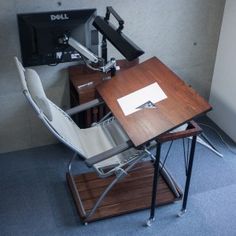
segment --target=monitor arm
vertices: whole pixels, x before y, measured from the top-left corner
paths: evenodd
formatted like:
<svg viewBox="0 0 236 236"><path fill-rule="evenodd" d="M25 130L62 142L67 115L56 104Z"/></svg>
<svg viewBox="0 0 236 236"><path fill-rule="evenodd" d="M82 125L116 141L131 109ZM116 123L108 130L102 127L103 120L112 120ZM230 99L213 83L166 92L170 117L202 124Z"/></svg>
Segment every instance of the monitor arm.
<svg viewBox="0 0 236 236"><path fill-rule="evenodd" d="M93 62L91 63L99 64L100 58L88 49L73 38L66 35L61 36L63 37L58 38L58 43L61 44L65 45L69 45L75 49L82 57L86 57L89 61L89 63L87 61L86 64L87 66L92 69L102 71L100 72L106 73L111 72L113 76L116 70L116 62L115 58L111 58L106 64L97 68L94 67L89 64L90 63Z"/></svg>
<svg viewBox="0 0 236 236"><path fill-rule="evenodd" d="M99 61L98 57L85 47L73 38L71 37L69 37L68 40L68 45L69 45L78 51L79 53L80 54L86 57L90 61L94 63L98 63Z"/></svg>

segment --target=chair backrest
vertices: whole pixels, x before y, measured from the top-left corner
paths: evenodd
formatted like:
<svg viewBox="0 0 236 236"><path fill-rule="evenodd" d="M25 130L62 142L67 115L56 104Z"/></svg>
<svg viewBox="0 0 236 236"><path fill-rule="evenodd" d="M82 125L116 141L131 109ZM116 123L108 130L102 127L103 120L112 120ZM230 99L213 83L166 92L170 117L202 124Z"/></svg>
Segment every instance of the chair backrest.
<svg viewBox="0 0 236 236"><path fill-rule="evenodd" d="M35 110L39 117L43 122L56 137L61 141L67 145L83 157L87 158L82 146L80 139L80 129L67 114L52 102L48 99L45 93L39 76L36 71L32 69L24 68L18 59L15 57L15 61L18 71L23 90L23 92L28 100Z"/></svg>

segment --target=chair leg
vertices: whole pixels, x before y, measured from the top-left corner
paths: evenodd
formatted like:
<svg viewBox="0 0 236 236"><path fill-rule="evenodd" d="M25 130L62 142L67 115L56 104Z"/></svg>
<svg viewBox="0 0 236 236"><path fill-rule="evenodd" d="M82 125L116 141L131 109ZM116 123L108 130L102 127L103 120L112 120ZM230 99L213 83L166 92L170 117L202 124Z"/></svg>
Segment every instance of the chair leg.
<svg viewBox="0 0 236 236"><path fill-rule="evenodd" d="M104 198L112 188L118 181L123 175L124 175L126 174L121 172L120 175L119 175L109 184L101 195L98 199L90 212L86 215L86 219L87 219L92 216L95 212L96 210L99 206Z"/></svg>
<svg viewBox="0 0 236 236"><path fill-rule="evenodd" d="M98 207L101 203L104 198L112 188L123 176L127 174L130 169L132 169L133 166L140 161L143 157L144 156L141 156L138 158L132 163L123 171L120 171L119 174L117 174L115 179L110 183L101 195L90 212L87 214L86 219L87 219L92 216Z"/></svg>
<svg viewBox="0 0 236 236"><path fill-rule="evenodd" d="M86 212L83 205L80 195L78 191L75 183L71 172L72 164L72 163L77 155L75 152L69 164L68 172L70 180L73 186L74 191L75 189L76 200L81 210L83 215L81 216L85 219L83 220L85 224L87 223L86 221L93 215L101 203L104 198L116 183L125 175L126 175L129 170L140 161L143 157L142 155L138 158L133 161L124 171L120 171L116 176L116 177L105 189L96 202L90 212Z"/></svg>

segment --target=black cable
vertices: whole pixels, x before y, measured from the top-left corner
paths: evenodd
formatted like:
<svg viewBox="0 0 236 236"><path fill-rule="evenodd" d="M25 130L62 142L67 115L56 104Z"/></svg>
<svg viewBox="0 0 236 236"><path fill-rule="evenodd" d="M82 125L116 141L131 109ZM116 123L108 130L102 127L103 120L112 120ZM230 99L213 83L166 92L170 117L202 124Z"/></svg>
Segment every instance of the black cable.
<svg viewBox="0 0 236 236"><path fill-rule="evenodd" d="M204 123L198 122L199 125L205 126L209 128L219 137L221 141L232 154L236 155L236 153L229 145L224 139L222 136L216 129L209 125Z"/></svg>
<svg viewBox="0 0 236 236"><path fill-rule="evenodd" d="M182 141L183 147L184 157L185 171L187 176L187 162L188 164L187 159L187 155L189 154L186 153L185 140L183 137Z"/></svg>
<svg viewBox="0 0 236 236"><path fill-rule="evenodd" d="M161 166L160 172L161 171L162 171L166 162L168 156L173 143L173 139L170 144L167 152L163 162Z"/></svg>

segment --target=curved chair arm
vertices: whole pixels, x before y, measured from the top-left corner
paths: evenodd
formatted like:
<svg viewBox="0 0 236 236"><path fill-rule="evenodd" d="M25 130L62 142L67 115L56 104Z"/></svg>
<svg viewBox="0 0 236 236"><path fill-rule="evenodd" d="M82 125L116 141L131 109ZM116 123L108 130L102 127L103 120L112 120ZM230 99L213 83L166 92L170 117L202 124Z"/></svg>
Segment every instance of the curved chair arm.
<svg viewBox="0 0 236 236"><path fill-rule="evenodd" d="M104 103L103 101L98 99L93 99L95 100L92 100L88 102L74 107L65 111L67 114L71 116L72 115L76 114L94 107L100 105Z"/></svg>
<svg viewBox="0 0 236 236"><path fill-rule="evenodd" d="M100 153L85 160L85 163L90 167L95 164L99 162L107 159L128 149L132 147L133 145L131 141L130 140L128 141L123 143L115 147L104 152Z"/></svg>

